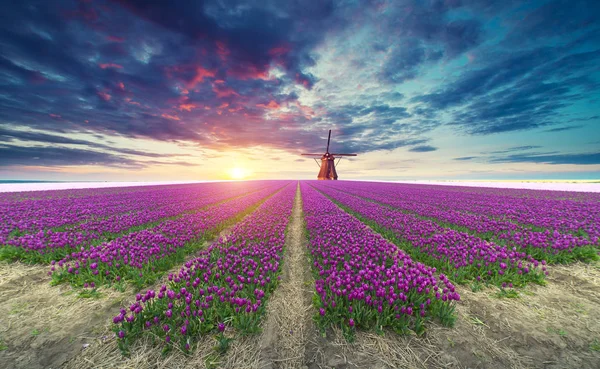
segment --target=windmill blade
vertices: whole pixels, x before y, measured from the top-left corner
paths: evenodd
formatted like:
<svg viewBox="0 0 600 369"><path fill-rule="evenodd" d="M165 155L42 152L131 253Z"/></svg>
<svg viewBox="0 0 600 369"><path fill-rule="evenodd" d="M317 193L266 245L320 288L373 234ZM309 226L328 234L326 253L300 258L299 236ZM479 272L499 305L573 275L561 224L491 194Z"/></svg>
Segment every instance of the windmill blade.
<svg viewBox="0 0 600 369"><path fill-rule="evenodd" d="M337 156L357 156L357 154L338 154L334 153L330 155Z"/></svg>
<svg viewBox="0 0 600 369"><path fill-rule="evenodd" d="M326 151L327 153L329 148L331 135L331 130L329 130L328 140L327 145Z"/></svg>
<svg viewBox="0 0 600 369"><path fill-rule="evenodd" d="M324 154L316 154L308 153L304 153L300 155L307 156L321 156Z"/></svg>

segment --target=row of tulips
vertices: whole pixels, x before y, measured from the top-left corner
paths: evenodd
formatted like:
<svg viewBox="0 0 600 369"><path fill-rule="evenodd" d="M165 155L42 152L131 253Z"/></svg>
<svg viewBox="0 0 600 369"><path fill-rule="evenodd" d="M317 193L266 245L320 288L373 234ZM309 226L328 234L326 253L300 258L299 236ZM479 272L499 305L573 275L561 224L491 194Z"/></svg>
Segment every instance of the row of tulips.
<svg viewBox="0 0 600 369"><path fill-rule="evenodd" d="M265 310L265 303L277 285L279 279L286 229L290 218L296 191L296 183L289 183L286 187L268 199L251 214L234 226L230 234L221 238L207 249L199 253L198 257L185 263L178 273L169 275L169 282L156 291L152 290L136 296L136 302L131 305L128 310L124 309L113 320L121 349L126 352L133 340L145 333L150 332L161 339L167 349L176 344L184 351L189 351L200 336L220 332L220 340L224 339L222 332L229 326L243 333L254 333L258 331L258 325Z"/></svg>
<svg viewBox="0 0 600 369"><path fill-rule="evenodd" d="M456 199L452 206L464 210L458 211L450 208L442 207L435 196L423 196L416 200L402 191L402 186L373 183L361 185L343 183L336 184L332 187L350 194L375 201L434 221L445 227L470 233L489 241L506 246L510 249L514 247L539 260L543 259L550 263L563 263L578 260L588 261L598 259L598 251L595 246L598 242L598 237L587 238L569 233L562 233L556 230L547 229L540 231L532 229L507 220L502 220L474 213L472 208L465 204L465 199ZM470 211L464 211L465 207Z"/></svg>
<svg viewBox="0 0 600 369"><path fill-rule="evenodd" d="M59 230L67 226L101 218L138 211L149 210L149 203L154 208L176 203L201 195L206 190L213 190L219 187L215 184L204 184L200 186L155 186L132 188L122 188L108 192L102 189L73 190L77 196L51 196L47 198L26 198L15 201L0 202L0 245L10 238L24 234L51 229ZM51 192L66 192L64 191L47 191ZM32 196L36 193L31 191Z"/></svg>
<svg viewBox="0 0 600 369"><path fill-rule="evenodd" d="M540 230L550 229L552 231L566 232L598 240L600 236L600 196L596 193L581 193L577 197L564 195L557 191L529 191L526 196L515 198L509 198L508 194L511 194L512 190L504 191L503 196L481 195L477 193L472 193L467 196L453 197L455 199L449 201L450 205L458 210L476 213L503 220L507 220L521 225ZM544 197L530 195L537 192L547 193Z"/></svg>
<svg viewBox="0 0 600 369"><path fill-rule="evenodd" d="M73 199L82 197L97 196L103 196L111 194L123 194L131 192L150 191L154 191L165 185L156 184L158 185L144 185L124 187L95 187L93 186L86 188L57 189L39 190L34 190L14 192L0 192L0 203L10 203L22 201L37 200L48 200L64 198L69 198ZM181 184L181 186L185 186L187 184ZM174 187L179 185L170 185Z"/></svg>
<svg viewBox="0 0 600 369"><path fill-rule="evenodd" d="M117 238L129 233L153 227L168 219L175 219L187 213L199 212L208 206L213 206L218 203L265 187L268 182L253 182L243 187L238 183L200 184L192 191L185 191L189 197L174 202L172 196L164 196L173 202L165 205L161 200L160 206L150 203L144 204L148 209L141 211L134 211L124 214L118 214L99 219L91 220L69 227L61 231L45 230L12 238L6 241L6 247L0 248L0 259L18 259L23 261L48 263L52 260L62 259L73 252Z"/></svg>
<svg viewBox="0 0 600 369"><path fill-rule="evenodd" d="M252 193L217 205L198 212L186 214L179 218L165 221L153 227L130 233L116 239L70 254L58 262L52 261L51 273L54 283L68 282L77 287L89 285L98 286L128 280L137 288L153 282L163 273L177 263L183 261L188 254L202 246L206 240L225 227L234 223L253 210L266 198L282 188L282 183L276 181L263 189Z"/></svg>
<svg viewBox="0 0 600 369"><path fill-rule="evenodd" d="M313 186L326 195L357 216L418 260L447 274L458 283L465 283L469 281L479 281L499 286L508 285L521 286L529 282L543 283L546 261L540 262L523 252L490 242L466 233L443 227L434 222L357 197L319 183L314 183Z"/></svg>
<svg viewBox="0 0 600 369"><path fill-rule="evenodd" d="M385 191L393 196L398 196L408 200L423 202L439 207L443 210L451 209L485 216L514 223L542 231L546 229L588 237L593 244L597 242L600 235L600 195L593 193L584 193L577 196L566 196L564 192L554 191L501 189L488 189L461 187L431 186L421 186L401 184L370 183L365 185L376 192ZM356 188L356 184L349 185ZM542 192L544 196L537 194Z"/></svg>
<svg viewBox="0 0 600 369"><path fill-rule="evenodd" d="M357 219L341 209L309 185L302 182L301 187L307 234L315 281L316 294L313 300L318 314L315 319L319 327L324 331L331 326L340 327L347 339L352 340L356 328L381 330L387 327L403 334L411 329L417 333L424 332L424 323L429 318L438 318L447 326L454 322L454 301L461 299L453 285L443 273L436 279L436 269L412 260L410 256L369 228Z"/></svg>

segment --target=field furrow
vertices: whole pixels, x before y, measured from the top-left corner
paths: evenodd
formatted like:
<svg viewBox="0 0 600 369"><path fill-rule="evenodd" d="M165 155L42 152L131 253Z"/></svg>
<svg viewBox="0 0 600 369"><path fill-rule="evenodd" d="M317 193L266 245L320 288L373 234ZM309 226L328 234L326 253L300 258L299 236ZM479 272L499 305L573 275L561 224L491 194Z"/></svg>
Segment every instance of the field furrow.
<svg viewBox="0 0 600 369"><path fill-rule="evenodd" d="M591 245L598 245L600 238L600 205L597 200L598 195L593 193L578 195L579 201L575 201L570 197L563 199L560 192L552 191L537 191L547 193L543 197L535 195L536 191L465 188L445 187L441 189L435 186L398 185L382 183L370 183L365 185L348 182L340 185L346 190L356 190L386 197L390 200L395 201L403 208L407 207L416 208L429 205L439 209L440 214L446 212L453 213L458 217L473 214L481 217L479 222L484 222L484 217L492 220L488 226L510 229L516 227L532 228L534 230L548 230L552 233L556 231L567 235L584 236Z"/></svg>
<svg viewBox="0 0 600 369"><path fill-rule="evenodd" d="M316 292L314 303L317 311L316 322L323 331L332 326L341 328L347 338L351 340L356 329L374 329L381 332L383 328L390 328L402 333L412 330L420 334L425 330L424 323L430 317L437 318L450 326L453 322L453 301L460 299L454 287L442 273L439 281L434 275L435 269L413 261L409 255L371 230L354 217L346 213L327 198L305 183L301 185L309 247L312 258Z"/></svg>
<svg viewBox="0 0 600 369"><path fill-rule="evenodd" d="M0 218L17 220L0 225L0 350L0 367L26 369L50 367L79 368L337 368L574 368L596 369L600 360L599 290L600 272L596 219L600 196L559 192L343 181L252 181L0 194Z"/></svg>
<svg viewBox="0 0 600 369"><path fill-rule="evenodd" d="M281 188L281 184L275 184L266 188L198 212L187 214L179 218L162 222L155 227L127 234L122 237L67 255L64 259L52 263L51 272L55 283L68 282L77 287L94 287L107 284L121 284L125 281L129 281L139 288L151 283L178 262L182 262L186 255L196 250L204 244L205 239L229 224L233 224L255 209L265 199Z"/></svg>
<svg viewBox="0 0 600 369"><path fill-rule="evenodd" d="M542 231L536 231L509 221L496 220L483 215L478 215L467 212L461 212L450 209L444 209L436 205L430 205L428 200L419 202L405 199L401 191L392 192L377 188L366 188L362 189L348 188L344 185L330 187L330 188L363 198L419 217L423 219L432 221L444 227L467 233L510 249L514 247L538 260L544 260L549 263L566 263L579 260L583 261L598 260L598 237L590 239L568 233L561 233L555 230L546 229Z"/></svg>
<svg viewBox="0 0 600 369"><path fill-rule="evenodd" d="M124 236L129 233L136 232L155 227L163 222L177 219L185 215L203 211L208 207L215 206L234 199L265 187L263 183L257 183L248 187L230 186L205 188L201 196L188 198L178 202L155 209L151 207L144 211L114 216L96 220L90 220L68 228L60 232L47 230L8 239L5 246L0 246L0 260L22 260L27 262L48 263L54 260L60 260L75 252Z"/></svg>
<svg viewBox="0 0 600 369"><path fill-rule="evenodd" d="M230 338L224 333L231 329L246 334L258 333L260 320L265 310L264 305L278 283L286 228L290 218L296 187L289 183L282 190L267 200L240 223L234 226L230 234L200 253L198 257L185 263L178 273L169 276L169 283L162 286L158 292L151 290L138 296L138 301L113 319L122 350L126 351L133 340L148 331L160 338L167 350L174 345L187 352L200 336L216 333L220 353L226 351Z"/></svg>
<svg viewBox="0 0 600 369"><path fill-rule="evenodd" d="M314 186L352 213L357 215L374 229L403 249L417 260L431 266L448 275L457 283L466 283L470 281L478 281L500 285L522 286L529 282L543 283L545 262L540 262L522 252L489 242L465 233L442 227L432 221L424 220L412 215L350 195L332 188L318 184Z"/></svg>

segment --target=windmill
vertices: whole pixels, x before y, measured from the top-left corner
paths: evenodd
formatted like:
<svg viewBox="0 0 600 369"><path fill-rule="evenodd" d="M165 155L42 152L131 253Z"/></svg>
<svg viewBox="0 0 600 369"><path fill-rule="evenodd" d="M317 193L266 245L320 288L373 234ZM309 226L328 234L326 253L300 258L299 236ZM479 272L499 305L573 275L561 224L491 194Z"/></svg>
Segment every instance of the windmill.
<svg viewBox="0 0 600 369"><path fill-rule="evenodd" d="M321 157L321 164L318 163L317 158L313 158L317 163L321 167L317 178L320 180L337 180L338 176L335 168L336 164L335 161L335 157L339 157L337 165L343 156L357 156L357 154L347 154L329 153L329 149L331 134L331 130L329 130L329 134L327 143L326 152L323 154L300 154L306 156Z"/></svg>

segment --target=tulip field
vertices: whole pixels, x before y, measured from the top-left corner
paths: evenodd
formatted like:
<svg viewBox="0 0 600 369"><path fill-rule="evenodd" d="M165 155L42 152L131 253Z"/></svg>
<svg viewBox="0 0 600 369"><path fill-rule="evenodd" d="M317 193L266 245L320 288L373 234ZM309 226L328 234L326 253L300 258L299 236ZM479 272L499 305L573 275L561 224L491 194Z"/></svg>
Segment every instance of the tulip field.
<svg viewBox="0 0 600 369"><path fill-rule="evenodd" d="M250 181L2 193L0 202L0 317L0 367L232 367L600 367L600 307L600 194L577 192L344 181ZM286 315L299 320L293 329L281 327ZM293 296L303 302L284 308L280 307ZM25 319L26 313L34 317L37 311L48 319Z"/></svg>

